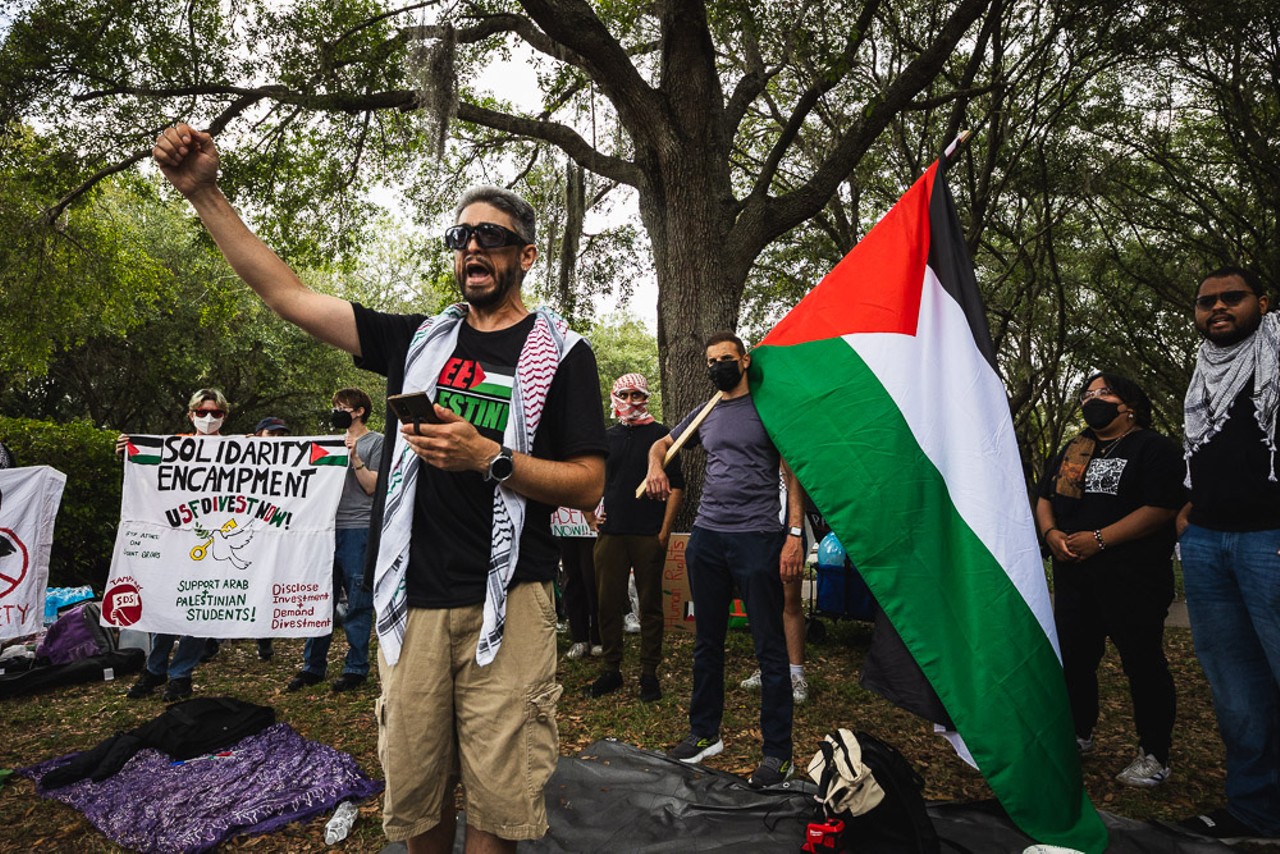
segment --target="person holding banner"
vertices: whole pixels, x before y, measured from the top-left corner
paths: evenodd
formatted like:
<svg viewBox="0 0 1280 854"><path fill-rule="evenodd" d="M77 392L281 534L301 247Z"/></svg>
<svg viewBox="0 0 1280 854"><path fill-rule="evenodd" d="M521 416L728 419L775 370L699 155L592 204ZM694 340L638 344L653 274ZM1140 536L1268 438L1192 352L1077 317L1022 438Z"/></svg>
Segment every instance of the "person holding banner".
<svg viewBox="0 0 1280 854"><path fill-rule="evenodd" d="M562 507L552 516L552 533L556 539L565 576L565 584L562 592L563 604L568 620L571 643L565 657L572 660L580 659L589 654L597 656L602 653L596 591L596 574L593 557L597 534L597 520L593 513Z"/></svg>
<svg viewBox="0 0 1280 854"><path fill-rule="evenodd" d="M370 547L382 693L376 708L386 785L383 825L388 840L407 842L409 852L452 850L455 833L454 791L460 779L466 791L468 850L515 851L517 840L541 838L547 830L544 789L558 758L555 611L551 589L558 561L549 521L556 505L593 510L603 493L605 444L595 357L589 344L549 309L526 310L520 285L537 258L534 210L522 197L498 187L475 187L463 195L443 241L453 252L455 280L465 300L434 316L384 314L308 288L243 222L217 186L218 153L212 136L180 123L159 135L152 153L163 174L194 208L232 266L273 311L311 334L356 356L357 366L386 375L388 394L418 393L399 426L389 418L372 518Z"/></svg>
<svg viewBox="0 0 1280 854"><path fill-rule="evenodd" d="M207 649L208 639L184 635L180 637L172 634L153 634L151 646L143 672L126 694L130 699L141 699L152 695L159 686L166 685L161 698L166 703L176 702L191 696L193 692L191 675ZM187 416L194 426L197 436L219 436L231 406L221 391L215 388L200 388L189 399ZM116 448L117 454L123 454L129 442L128 434L118 436ZM173 652L176 642L177 650Z"/></svg>
<svg viewBox="0 0 1280 854"><path fill-rule="evenodd" d="M366 423L372 408L371 398L361 388L342 388L333 395L331 421L333 427L346 430L344 441L349 451L349 463L335 522L335 584L340 584L347 597L347 611L342 624L348 645L342 673L331 685L333 691L340 692L357 688L367 681L373 609L371 593L365 588L363 570L375 489L384 437L367 429ZM306 640L303 654L304 666L288 683L285 690L291 692L319 683L325 677L331 633Z"/></svg>

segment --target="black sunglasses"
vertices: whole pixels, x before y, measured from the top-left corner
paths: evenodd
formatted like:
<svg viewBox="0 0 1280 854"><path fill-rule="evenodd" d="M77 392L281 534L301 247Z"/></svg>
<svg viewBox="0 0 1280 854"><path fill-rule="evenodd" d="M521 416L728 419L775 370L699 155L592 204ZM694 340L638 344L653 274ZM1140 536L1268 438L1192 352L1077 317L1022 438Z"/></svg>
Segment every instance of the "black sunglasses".
<svg viewBox="0 0 1280 854"><path fill-rule="evenodd" d="M444 243L451 250L465 250L474 235L479 246L483 249L495 249L507 246L524 246L530 243L516 232L494 223L483 222L473 226L465 224L456 225L447 229L444 234Z"/></svg>
<svg viewBox="0 0 1280 854"><path fill-rule="evenodd" d="M215 418L221 418L225 416L224 410L218 408L214 409L197 409L192 412L198 417L207 416L211 416Z"/></svg>
<svg viewBox="0 0 1280 854"><path fill-rule="evenodd" d="M1238 305L1249 296L1254 294L1251 290L1232 290L1210 295L1200 296L1195 299L1195 306L1202 310L1212 310L1219 300L1228 307L1233 307Z"/></svg>

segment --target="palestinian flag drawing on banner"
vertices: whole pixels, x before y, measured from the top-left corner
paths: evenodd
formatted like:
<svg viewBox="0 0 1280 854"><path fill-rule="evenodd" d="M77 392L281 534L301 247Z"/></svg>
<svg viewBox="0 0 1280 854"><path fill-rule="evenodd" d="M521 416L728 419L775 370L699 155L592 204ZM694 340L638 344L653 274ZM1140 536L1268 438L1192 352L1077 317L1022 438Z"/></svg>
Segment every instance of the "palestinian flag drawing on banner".
<svg viewBox="0 0 1280 854"><path fill-rule="evenodd" d="M946 709L973 760L1014 822L1036 841L1098 853L1108 845L1105 827L1085 794L1048 594L1004 387L999 378L980 296L940 159L845 257L752 351L750 378L753 399L771 437L835 532Z"/></svg>
<svg viewBox="0 0 1280 854"><path fill-rule="evenodd" d="M126 456L130 462L139 465L160 465L162 445L164 437L158 436L130 436L126 445Z"/></svg>
<svg viewBox="0 0 1280 854"><path fill-rule="evenodd" d="M342 439L312 440L310 451L310 465L348 466L348 450Z"/></svg>

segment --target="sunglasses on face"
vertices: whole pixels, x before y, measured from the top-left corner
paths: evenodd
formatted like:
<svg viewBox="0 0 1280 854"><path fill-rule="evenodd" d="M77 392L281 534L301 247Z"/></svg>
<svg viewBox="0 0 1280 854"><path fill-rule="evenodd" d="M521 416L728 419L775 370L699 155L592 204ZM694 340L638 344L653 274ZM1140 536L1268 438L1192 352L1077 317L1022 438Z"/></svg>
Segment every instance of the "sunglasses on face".
<svg viewBox="0 0 1280 854"><path fill-rule="evenodd" d="M211 416L215 418L221 418L225 416L224 410L215 408L216 409L196 410L192 411L196 417L200 417Z"/></svg>
<svg viewBox="0 0 1280 854"><path fill-rule="evenodd" d="M1200 296L1195 299L1195 306L1199 309L1207 311L1213 309L1220 300L1227 307L1235 307L1254 293L1249 290L1232 290L1210 295Z"/></svg>
<svg viewBox="0 0 1280 854"><path fill-rule="evenodd" d="M481 249L495 249L507 246L525 246L529 243L516 232L494 223L483 222L476 225L461 224L445 229L444 240L446 247L453 250L466 250L473 236Z"/></svg>

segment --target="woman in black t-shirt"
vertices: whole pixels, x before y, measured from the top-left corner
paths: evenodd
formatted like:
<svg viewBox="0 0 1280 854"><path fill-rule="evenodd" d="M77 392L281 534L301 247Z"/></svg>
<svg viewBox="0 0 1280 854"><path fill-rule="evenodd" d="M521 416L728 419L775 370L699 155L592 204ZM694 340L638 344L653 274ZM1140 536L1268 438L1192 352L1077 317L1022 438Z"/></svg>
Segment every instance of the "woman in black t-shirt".
<svg viewBox="0 0 1280 854"><path fill-rule="evenodd" d="M1175 690L1162 647L1164 622L1173 594L1172 557L1175 515L1185 501L1183 457L1176 443L1150 429L1151 405L1147 395L1132 381L1109 372L1088 377L1079 396L1088 428L1070 441L1050 463L1037 491L1036 522L1053 557L1055 615L1068 694L1081 753L1091 752L1099 710L1096 671L1109 636L1118 650L1129 681L1139 742L1138 755L1116 778L1125 784L1144 787L1156 786L1168 778L1171 737L1175 714Z"/></svg>

